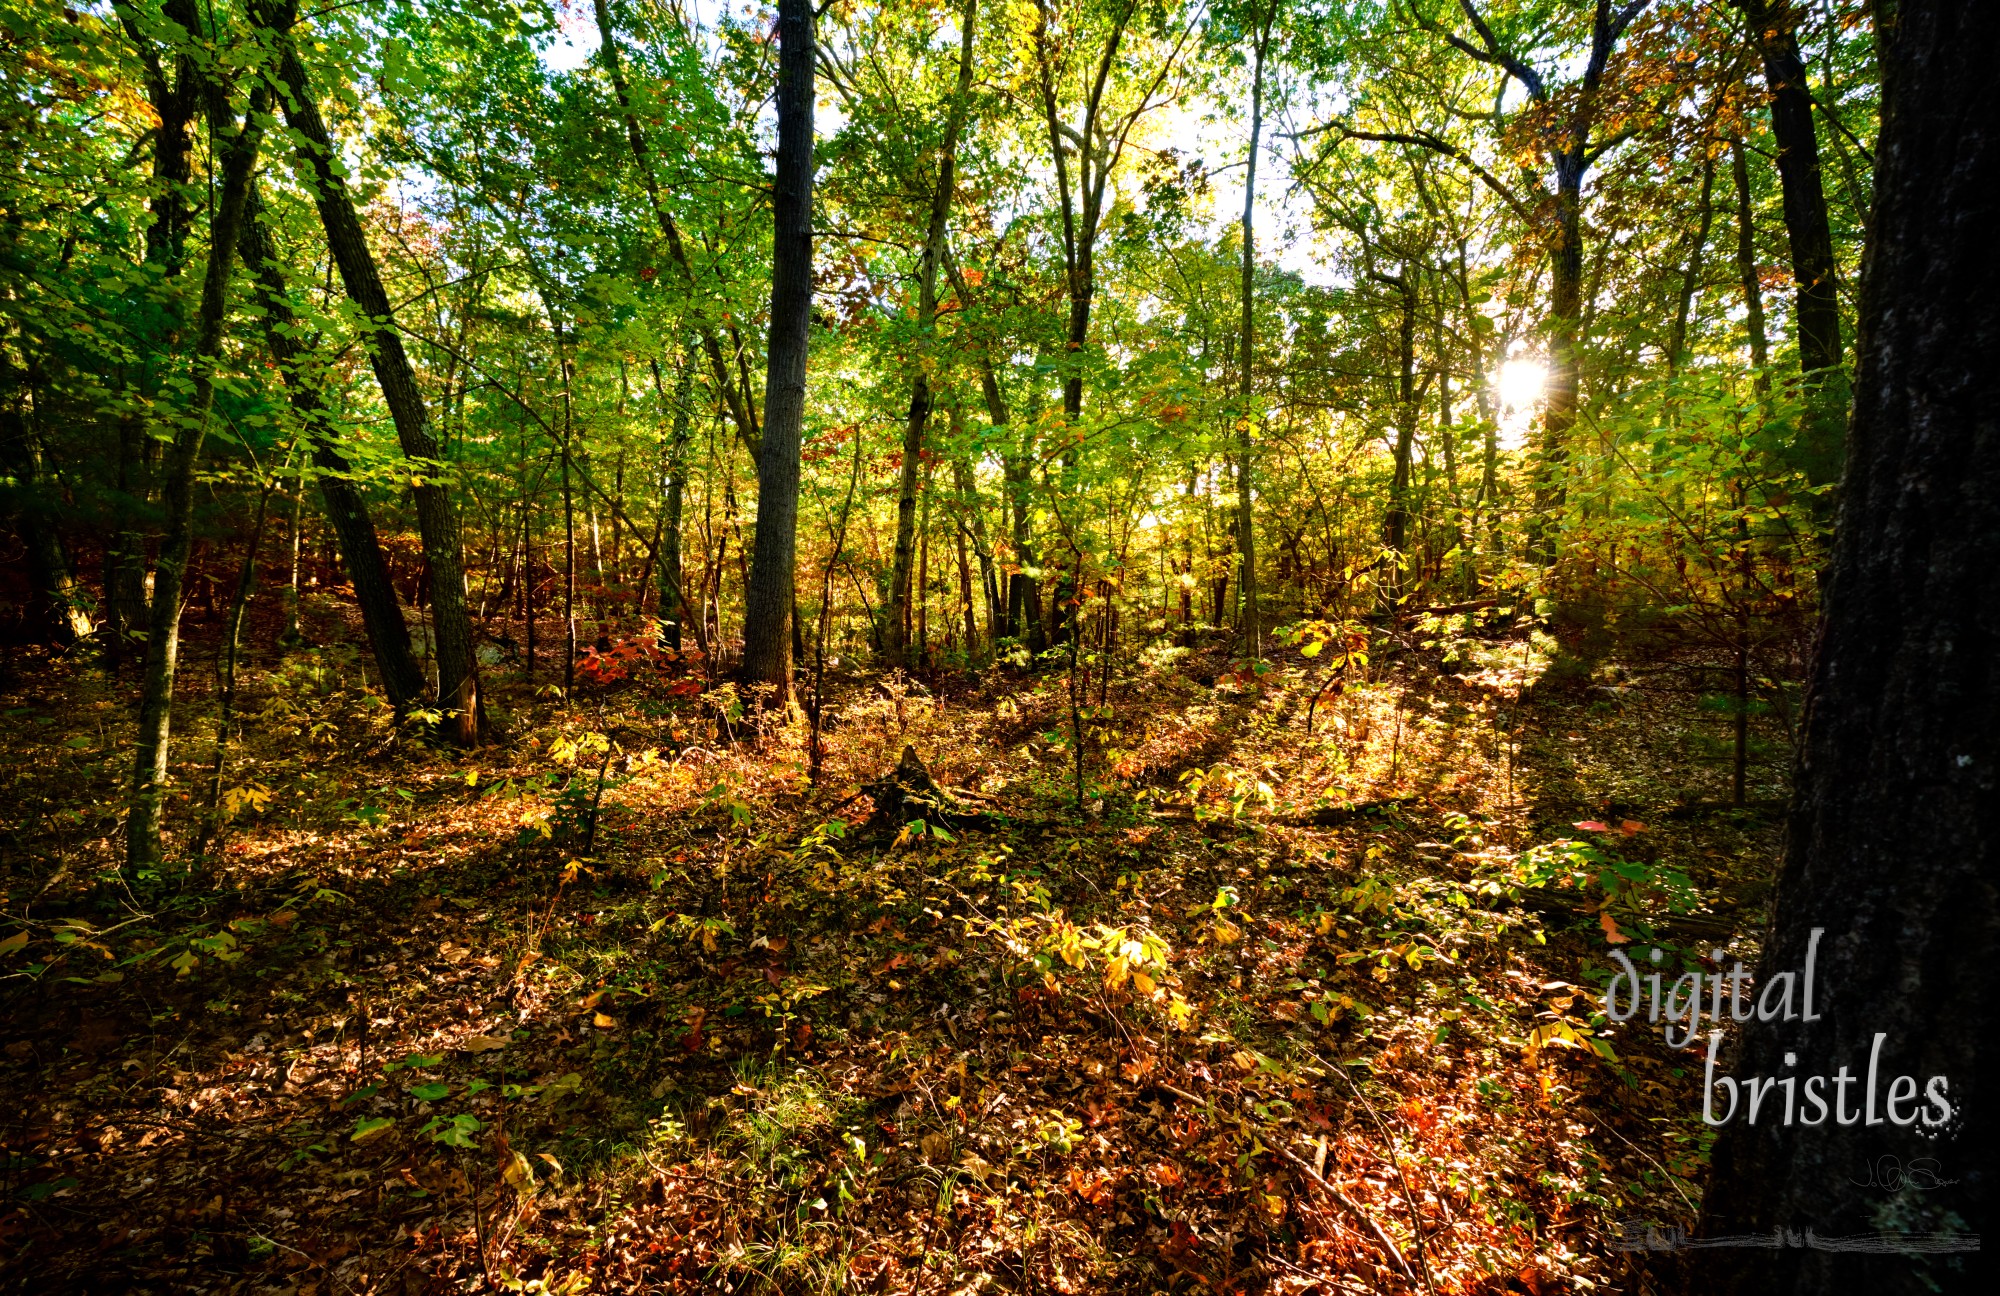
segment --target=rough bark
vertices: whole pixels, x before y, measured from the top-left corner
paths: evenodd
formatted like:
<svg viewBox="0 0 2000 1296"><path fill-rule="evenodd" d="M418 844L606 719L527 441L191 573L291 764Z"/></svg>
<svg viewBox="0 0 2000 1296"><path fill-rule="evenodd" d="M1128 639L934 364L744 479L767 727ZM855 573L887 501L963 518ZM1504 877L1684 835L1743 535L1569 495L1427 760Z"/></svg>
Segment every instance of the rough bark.
<svg viewBox="0 0 2000 1296"><path fill-rule="evenodd" d="M252 0L252 21L266 30L276 52L287 122L301 138L299 153L311 175L313 194L345 292L367 320L364 332L372 366L395 426L402 451L412 463L412 497L429 576L430 606L438 676L438 704L446 714L443 734L463 746L477 742L482 713L472 628L466 599L459 516L444 480L450 470L435 435L413 367L403 347L391 305L344 179L332 169L337 154L290 32L297 21L295 0Z"/></svg>
<svg viewBox="0 0 2000 1296"><path fill-rule="evenodd" d="M1864 273L1855 408L1775 921L1759 971L1802 968L1814 929L1825 929L1815 965L1820 1020L1749 1022L1733 1076L1828 1075L1844 1065L1858 1079L1849 1111L1860 1106L1878 1039L1881 1091L1893 1076L1945 1077L1953 1119L1941 1127L1895 1123L1880 1096L1868 1119L1811 1126L1732 1120L1718 1140L1702 1229L1714 1235L1812 1229L1822 1237L1876 1232L1976 1234L1990 1222L1993 1101L1978 1085L1996 1039L1996 868L2000 859L2000 495L2000 269L1992 247L2000 196L2000 8L1979 0L1904 0L1879 25L1883 108L1876 203ZM1703 1252L1713 1262L1695 1290L1764 1293L1982 1291L1974 1254L1867 1255L1790 1247ZM1940 1185L1928 1191L1863 1187L1883 1156L1934 1162Z"/></svg>
<svg viewBox="0 0 2000 1296"><path fill-rule="evenodd" d="M315 380L311 345L301 336L258 200L253 190L239 245L246 268L255 278L267 345L283 376L289 401L310 445L321 498L343 566L352 585L386 697L399 716L429 699L424 671L413 654L408 628L367 504L334 437Z"/></svg>
<svg viewBox="0 0 2000 1296"><path fill-rule="evenodd" d="M263 117L268 110L268 94L260 83L239 128L224 135L229 121L226 98L211 86L209 110L213 148L222 161L221 186L211 224L211 247L198 314L189 403L167 451L163 499L165 519L151 600L126 837L126 864L135 869L157 865L162 858L161 825L165 785L168 778L171 706L178 659L178 632L186 570L192 549L195 475L206 436L215 393L214 370L218 363L237 242L261 139Z"/></svg>
<svg viewBox="0 0 2000 1296"><path fill-rule="evenodd" d="M765 402L765 423L758 460L759 492L754 555L746 595L743 673L748 680L777 686L788 697L792 681L792 625L800 455L812 297L812 208L815 58L813 9L810 0L779 0L778 152L774 182L773 270Z"/></svg>

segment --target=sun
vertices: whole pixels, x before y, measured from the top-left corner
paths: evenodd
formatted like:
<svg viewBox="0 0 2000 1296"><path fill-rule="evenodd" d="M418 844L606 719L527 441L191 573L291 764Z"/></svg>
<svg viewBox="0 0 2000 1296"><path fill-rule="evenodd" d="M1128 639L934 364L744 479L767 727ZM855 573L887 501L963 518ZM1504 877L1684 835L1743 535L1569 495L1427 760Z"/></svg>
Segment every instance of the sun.
<svg viewBox="0 0 2000 1296"><path fill-rule="evenodd" d="M1503 449L1513 450L1523 446L1546 386L1548 371L1544 361L1523 355L1504 361L1494 376L1494 390L1499 402L1498 442Z"/></svg>

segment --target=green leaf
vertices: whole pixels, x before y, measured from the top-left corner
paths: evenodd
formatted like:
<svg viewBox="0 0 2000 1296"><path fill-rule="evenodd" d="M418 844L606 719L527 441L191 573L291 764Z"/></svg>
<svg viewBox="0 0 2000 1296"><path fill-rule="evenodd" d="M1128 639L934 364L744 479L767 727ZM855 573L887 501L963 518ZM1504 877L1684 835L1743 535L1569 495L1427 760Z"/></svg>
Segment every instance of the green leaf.
<svg viewBox="0 0 2000 1296"><path fill-rule="evenodd" d="M360 1143L368 1140L392 1128L396 1122L391 1117L364 1117L357 1121L350 1135L350 1142Z"/></svg>

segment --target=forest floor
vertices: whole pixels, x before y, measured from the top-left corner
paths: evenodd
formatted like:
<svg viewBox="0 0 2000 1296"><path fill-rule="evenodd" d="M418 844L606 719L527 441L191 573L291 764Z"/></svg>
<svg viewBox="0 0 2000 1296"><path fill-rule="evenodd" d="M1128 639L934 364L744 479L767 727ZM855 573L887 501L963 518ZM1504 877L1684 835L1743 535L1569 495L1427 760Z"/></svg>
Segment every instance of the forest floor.
<svg viewBox="0 0 2000 1296"><path fill-rule="evenodd" d="M1367 676L1314 699L1329 667L1284 652L1260 676L1213 650L1154 650L1089 698L1085 804L1074 803L1068 676L991 671L916 685L897 676L842 677L830 696L827 776L807 786L802 726L742 730L671 674L556 698L490 666L496 743L463 754L396 735L345 647L256 653L240 699L247 733L231 754L219 864L135 879L114 866L134 688L87 659L16 658L0 695L7 813L0 827L0 1105L0 1288L42 1292L764 1291L1001 1292L1637 1292L1655 1289L1619 1238L1623 1221L1687 1223L1702 1169L1698 1055L1673 1053L1639 1020L1610 1035L1594 1020L1613 935L1693 951L1751 949L1777 854L1775 815L1723 809L1722 717L1700 703L1701 662L1688 649L1547 672L1553 640L1503 637L1377 652ZM944 831L871 832L865 785L893 768L906 744L983 813ZM213 627L191 624L176 728L181 829L194 820L211 748ZM307 626L322 645L345 635L326 604ZM1762 803L1783 794L1776 766L1753 769Z"/></svg>

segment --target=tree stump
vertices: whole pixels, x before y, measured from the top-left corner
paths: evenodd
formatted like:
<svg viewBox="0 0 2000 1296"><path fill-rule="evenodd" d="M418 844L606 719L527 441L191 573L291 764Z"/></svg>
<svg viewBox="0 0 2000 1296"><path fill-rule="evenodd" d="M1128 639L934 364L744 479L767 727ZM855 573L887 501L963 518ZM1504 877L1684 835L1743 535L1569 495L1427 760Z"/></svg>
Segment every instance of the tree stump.
<svg viewBox="0 0 2000 1296"><path fill-rule="evenodd" d="M912 745L906 745L898 764L881 779L864 785L861 790L874 801L874 810L861 832L863 837L897 833L915 819L955 830L989 825L990 815L936 782Z"/></svg>

